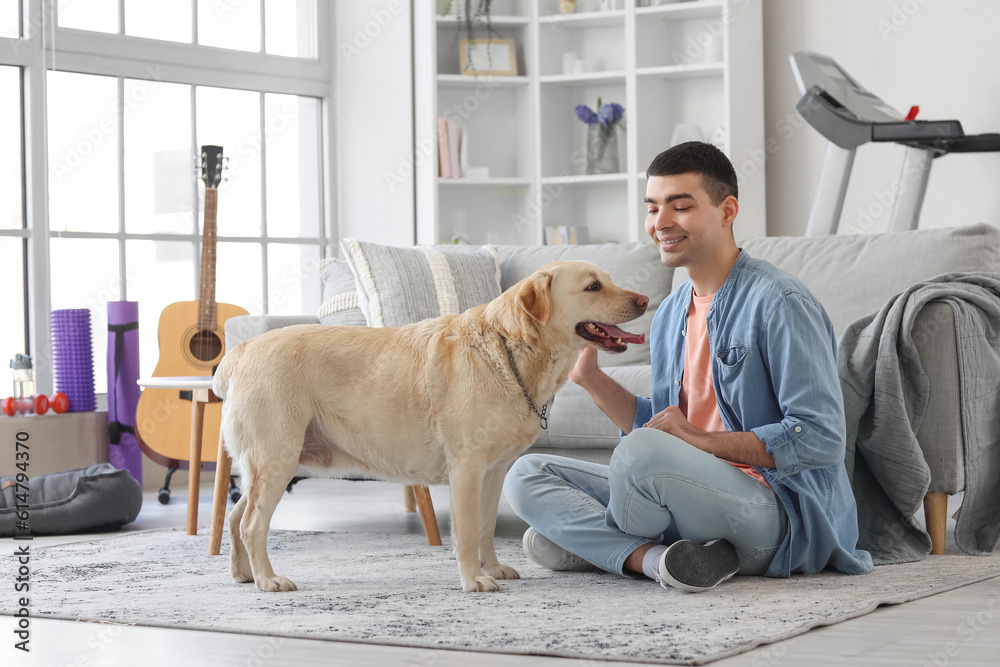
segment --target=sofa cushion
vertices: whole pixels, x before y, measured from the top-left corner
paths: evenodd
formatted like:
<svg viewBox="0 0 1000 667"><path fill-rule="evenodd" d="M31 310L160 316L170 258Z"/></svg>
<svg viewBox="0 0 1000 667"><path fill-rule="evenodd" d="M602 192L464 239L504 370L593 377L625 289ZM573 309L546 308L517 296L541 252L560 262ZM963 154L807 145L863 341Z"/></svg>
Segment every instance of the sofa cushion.
<svg viewBox="0 0 1000 667"><path fill-rule="evenodd" d="M342 249L354 275L360 307L369 326L397 327L446 314L458 314L472 307L491 301L500 294L500 275L496 250L491 246L424 246L405 248L379 245L348 238L342 241Z"/></svg>
<svg viewBox="0 0 1000 667"><path fill-rule="evenodd" d="M366 322L364 314L360 308L354 275L348 263L344 260L337 258L328 258L321 262L320 267L323 295L323 302L317 314L320 323L330 325L342 325L365 326Z"/></svg>
<svg viewBox="0 0 1000 667"><path fill-rule="evenodd" d="M569 380L556 394L549 409L548 428L540 433L533 445L533 450L552 448L566 450L591 450L614 447L620 439L619 429L614 423L596 404L586 391ZM650 396L651 370L650 365L640 366L605 367L604 371L615 381L633 394Z"/></svg>
<svg viewBox="0 0 1000 667"><path fill-rule="evenodd" d="M824 306L839 337L852 322L881 308L890 297L901 292L915 283L946 272L1000 271L1000 229L984 224L969 226L918 230L883 234L804 237L758 237L745 239L740 244L751 256L766 260L798 277Z"/></svg>
<svg viewBox="0 0 1000 667"><path fill-rule="evenodd" d="M614 283L621 287L646 295L650 300L646 313L623 327L631 332L649 334L651 322L657 308L670 291L674 270L664 266L655 247L650 243L609 243L592 245L510 246L498 246L502 288L506 289L549 262L579 260L589 261L607 271ZM649 345L629 345L628 351L618 354L600 352L598 361L601 366L629 366L650 364Z"/></svg>

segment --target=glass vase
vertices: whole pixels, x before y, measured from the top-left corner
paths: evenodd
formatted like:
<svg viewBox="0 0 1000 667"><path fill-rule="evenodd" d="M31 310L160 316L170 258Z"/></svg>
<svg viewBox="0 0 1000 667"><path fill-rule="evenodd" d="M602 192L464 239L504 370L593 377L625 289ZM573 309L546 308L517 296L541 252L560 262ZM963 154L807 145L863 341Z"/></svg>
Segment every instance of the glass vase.
<svg viewBox="0 0 1000 667"><path fill-rule="evenodd" d="M619 173L618 130L616 126L603 127L600 123L592 123L587 126L587 149L586 174L596 174Z"/></svg>

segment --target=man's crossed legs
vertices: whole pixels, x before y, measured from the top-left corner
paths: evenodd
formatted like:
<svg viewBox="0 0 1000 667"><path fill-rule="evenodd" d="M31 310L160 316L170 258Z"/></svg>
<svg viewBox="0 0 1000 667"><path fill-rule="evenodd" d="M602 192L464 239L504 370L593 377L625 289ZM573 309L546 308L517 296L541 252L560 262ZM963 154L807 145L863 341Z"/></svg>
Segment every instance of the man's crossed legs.
<svg viewBox="0 0 1000 667"><path fill-rule="evenodd" d="M514 511L542 536L564 550L601 569L625 575L627 559L639 550L640 557L652 543L676 546L673 559L717 559L720 546L736 554L729 557L740 574L764 575L787 530L787 517L774 493L743 471L664 432L643 427L627 435L616 448L608 466L557 456L530 453L516 461L505 479L504 492ZM720 542L703 549L702 544L724 539L733 549ZM667 575L660 583L678 585ZM634 558L629 561L629 568L639 572ZM659 571L664 574L665 561L660 555Z"/></svg>

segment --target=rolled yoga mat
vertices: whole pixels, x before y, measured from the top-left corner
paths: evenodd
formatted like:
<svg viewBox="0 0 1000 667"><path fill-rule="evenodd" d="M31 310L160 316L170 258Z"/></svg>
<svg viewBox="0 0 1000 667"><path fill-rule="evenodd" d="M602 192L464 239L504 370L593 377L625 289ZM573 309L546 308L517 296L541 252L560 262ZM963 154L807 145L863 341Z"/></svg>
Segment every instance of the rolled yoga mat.
<svg viewBox="0 0 1000 667"><path fill-rule="evenodd" d="M108 380L109 462L117 468L128 470L135 480L142 484L142 454L135 435L136 410L141 390L137 384L139 369L138 301L107 302L108 327L107 366Z"/></svg>
<svg viewBox="0 0 1000 667"><path fill-rule="evenodd" d="M53 367L55 377L56 391L64 392L69 400L69 412L94 411L96 407L90 315L90 309L65 309L52 311L51 316Z"/></svg>

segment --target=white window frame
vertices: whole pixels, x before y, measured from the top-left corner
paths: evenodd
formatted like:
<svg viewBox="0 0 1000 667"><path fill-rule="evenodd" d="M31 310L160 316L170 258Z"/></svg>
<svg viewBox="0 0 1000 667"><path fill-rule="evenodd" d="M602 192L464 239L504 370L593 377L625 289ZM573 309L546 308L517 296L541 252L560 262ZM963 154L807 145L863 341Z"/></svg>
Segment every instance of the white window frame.
<svg viewBox="0 0 1000 667"><path fill-rule="evenodd" d="M261 0L261 53L254 53L197 45L197 0L190 0L193 30L191 45L124 35L124 0L118 0L119 34L110 34L58 27L58 0L21 0L21 39L0 38L0 64L22 68L22 95L25 208L26 229L3 231L4 236L27 238L28 346L34 356L38 392L52 393L50 313L51 309L49 240L53 237L113 239L119 241L119 273L125 277L125 240L186 241L201 244L197 215L191 234L154 234L126 233L123 208L124 192L119 181L119 230L113 233L79 232L51 232L48 217L46 103L46 72L52 70L117 77L120 99L124 78L149 79L151 70L160 73L164 82L314 97L320 99L321 175L320 209L322 218L319 237L269 238L265 226L260 237L223 237L224 241L262 243L262 299L266 313L268 300L267 245L280 243L318 245L322 256L329 256L331 239L336 239L333 161L333 7L327 0L316 0L314 60L265 54L264 4ZM119 179L123 179L123 124L119 116ZM123 278L120 299L127 299L127 284ZM262 201L262 216L266 216L266 207Z"/></svg>

